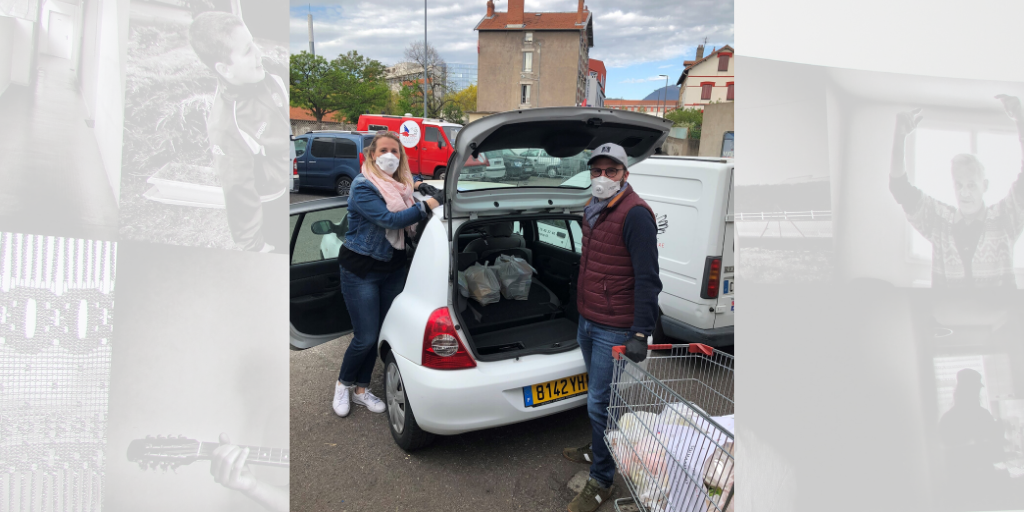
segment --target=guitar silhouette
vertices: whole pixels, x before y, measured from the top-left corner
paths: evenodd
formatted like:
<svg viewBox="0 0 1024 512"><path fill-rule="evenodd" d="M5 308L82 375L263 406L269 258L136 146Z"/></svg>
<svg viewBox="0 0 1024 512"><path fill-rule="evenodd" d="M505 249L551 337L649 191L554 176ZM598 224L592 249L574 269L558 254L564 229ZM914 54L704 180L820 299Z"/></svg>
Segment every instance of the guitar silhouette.
<svg viewBox="0 0 1024 512"><path fill-rule="evenodd" d="M165 470L169 468L173 469L200 460L211 460L213 453L221 444L217 442L203 442L181 436L148 436L144 439L132 440L127 450L127 457L130 462L138 463L141 469L155 469L159 467ZM283 449L239 445L240 448L249 448L250 452L246 460L246 464L288 468L290 463L289 450Z"/></svg>

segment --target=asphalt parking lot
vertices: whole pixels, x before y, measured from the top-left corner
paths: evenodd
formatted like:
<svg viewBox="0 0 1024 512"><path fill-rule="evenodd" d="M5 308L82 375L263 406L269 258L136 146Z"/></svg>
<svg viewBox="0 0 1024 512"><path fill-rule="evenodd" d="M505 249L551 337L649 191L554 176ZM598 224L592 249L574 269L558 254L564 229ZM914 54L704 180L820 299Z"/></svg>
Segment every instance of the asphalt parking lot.
<svg viewBox="0 0 1024 512"><path fill-rule="evenodd" d="M293 510L345 512L370 511L564 511L575 494L566 487L569 480L586 466L570 462L561 456L563 447L584 445L590 439L590 425L585 407L520 424L454 436L438 437L433 445L410 454L397 447L389 432L386 414L375 414L356 406L348 417L338 418L331 408L334 383L351 336L346 336L310 349L291 352L291 505ZM384 397L383 364L377 362L370 388L374 394ZM616 474L616 498L629 495L627 488ZM605 504L600 511L614 510L614 506Z"/></svg>

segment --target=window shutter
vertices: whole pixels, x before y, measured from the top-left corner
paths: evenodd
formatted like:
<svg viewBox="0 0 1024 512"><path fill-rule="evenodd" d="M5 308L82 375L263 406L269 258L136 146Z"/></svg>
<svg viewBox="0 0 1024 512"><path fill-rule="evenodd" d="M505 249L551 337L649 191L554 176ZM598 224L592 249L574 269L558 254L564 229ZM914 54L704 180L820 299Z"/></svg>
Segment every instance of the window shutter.
<svg viewBox="0 0 1024 512"><path fill-rule="evenodd" d="M702 84L702 91L701 100L711 100L712 90L713 84L709 83L705 83L707 84Z"/></svg>
<svg viewBox="0 0 1024 512"><path fill-rule="evenodd" d="M727 86L727 100L734 100L734 83L728 83Z"/></svg>
<svg viewBox="0 0 1024 512"><path fill-rule="evenodd" d="M719 63L718 72L724 72L728 71L729 59L730 55L720 55L719 59Z"/></svg>

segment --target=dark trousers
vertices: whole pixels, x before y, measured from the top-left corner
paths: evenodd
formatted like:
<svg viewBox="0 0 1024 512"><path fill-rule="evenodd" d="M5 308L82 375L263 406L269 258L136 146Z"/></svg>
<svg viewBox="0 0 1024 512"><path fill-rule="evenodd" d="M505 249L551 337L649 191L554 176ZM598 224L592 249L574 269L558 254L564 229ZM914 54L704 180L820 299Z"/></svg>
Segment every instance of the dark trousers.
<svg viewBox="0 0 1024 512"><path fill-rule="evenodd" d="M348 311L353 322L354 335L345 354L338 379L344 385L349 386L368 387L377 358L377 343L381 327L395 297L404 289L407 273L406 266L391 273L371 272L361 278L341 266L341 288Z"/></svg>

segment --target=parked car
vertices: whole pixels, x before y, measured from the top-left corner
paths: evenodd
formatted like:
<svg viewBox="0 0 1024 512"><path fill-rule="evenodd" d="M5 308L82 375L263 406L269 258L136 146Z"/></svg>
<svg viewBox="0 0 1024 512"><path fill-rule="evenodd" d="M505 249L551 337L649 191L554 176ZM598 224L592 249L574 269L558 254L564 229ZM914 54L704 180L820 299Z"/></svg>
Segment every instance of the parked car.
<svg viewBox="0 0 1024 512"><path fill-rule="evenodd" d="M449 159L454 150L454 142L462 125L434 119L407 116L377 115L364 114L360 116L357 125L358 130L373 132L380 130L388 130L397 132L406 151L411 171L414 176L421 176L425 179L444 179Z"/></svg>
<svg viewBox="0 0 1024 512"><path fill-rule="evenodd" d="M701 343L717 347L733 345L735 288L734 267L733 179L734 163L732 159L655 156L630 167L629 184L654 210L658 224L659 264L663 290L659 298L661 314L654 336L655 343L664 342L665 336L689 343Z"/></svg>
<svg viewBox="0 0 1024 512"><path fill-rule="evenodd" d="M300 176L298 170L298 156L302 155L305 151L306 139L298 140L293 136L291 136L292 144L291 150L292 152L292 178L290 192L295 193L299 191L301 185L300 180Z"/></svg>
<svg viewBox="0 0 1024 512"><path fill-rule="evenodd" d="M506 149L502 151L502 157L505 168L505 179L514 180L527 179L532 172L532 167L527 165L527 159L510 150Z"/></svg>
<svg viewBox="0 0 1024 512"><path fill-rule="evenodd" d="M542 149L530 149L522 154L530 163L535 175L542 176L546 176L550 178L556 178L562 176L560 165L560 159L556 157L551 157Z"/></svg>
<svg viewBox="0 0 1024 512"><path fill-rule="evenodd" d="M372 141L374 134L369 132L347 131L314 131L295 137L296 150L301 146L304 150L301 156L297 156L293 164L299 176L301 187L334 190L338 196L347 196L353 179L359 174L362 164L365 159L364 150Z"/></svg>
<svg viewBox="0 0 1024 512"><path fill-rule="evenodd" d="M499 181L505 178L506 172L503 155L503 151L498 150L482 153L487 159L489 163L484 172L483 181Z"/></svg>
<svg viewBox="0 0 1024 512"><path fill-rule="evenodd" d="M480 180L484 178L486 171L490 164L485 154L482 153L476 158L470 155L464 165L463 170L461 175L463 180L471 181Z"/></svg>
<svg viewBox="0 0 1024 512"><path fill-rule="evenodd" d="M627 150L631 165L648 157L664 142L672 123L649 115L617 110L599 111L571 107L531 109L492 115L468 125L459 136L451 168L443 184L446 202L418 225L417 236L407 240L409 267L407 286L395 300L384 321L378 343L379 354L385 365L385 391L389 428L396 443L406 451L427 445L435 435L449 435L526 421L586 405L587 373L576 341L575 274L581 255L579 231L583 208L591 196L589 179L541 187L465 180L462 175L466 160L460 157L478 151L542 148L555 154L575 153L586 159L592 149L605 142L630 140ZM337 261L322 256L321 237L342 232L347 212L347 198L328 198L291 205L292 224L291 283L291 344L299 349L333 339L352 329L340 290ZM458 274L478 263L495 261L502 255L518 255L536 268L527 300L501 300L484 306L457 291ZM566 242L550 243L551 235L539 234L553 223L567 228Z"/></svg>

